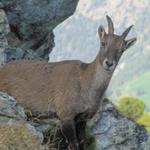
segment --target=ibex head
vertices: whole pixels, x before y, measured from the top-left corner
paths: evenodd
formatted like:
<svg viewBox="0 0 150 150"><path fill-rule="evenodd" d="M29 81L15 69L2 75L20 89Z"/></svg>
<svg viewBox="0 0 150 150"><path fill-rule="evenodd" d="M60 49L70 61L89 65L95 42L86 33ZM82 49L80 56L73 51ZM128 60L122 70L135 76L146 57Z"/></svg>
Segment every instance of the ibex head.
<svg viewBox="0 0 150 150"><path fill-rule="evenodd" d="M132 27L133 26L128 27L122 34L121 36L117 35L114 34L114 28L113 23L110 17L108 16L106 16L108 24L108 33L105 32L105 29L101 25L98 29L98 33L100 38L101 43L100 58L100 62L105 70L112 72L115 68L118 63L119 60L124 51L134 44L136 40L136 38L134 38L127 40L125 39L129 32Z"/></svg>

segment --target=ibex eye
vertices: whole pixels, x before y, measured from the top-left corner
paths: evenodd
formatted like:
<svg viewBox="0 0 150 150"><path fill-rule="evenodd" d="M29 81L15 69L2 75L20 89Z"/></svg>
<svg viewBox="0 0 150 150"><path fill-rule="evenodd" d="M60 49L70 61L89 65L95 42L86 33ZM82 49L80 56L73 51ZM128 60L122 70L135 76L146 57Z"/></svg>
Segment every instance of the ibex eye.
<svg viewBox="0 0 150 150"><path fill-rule="evenodd" d="M101 46L104 47L105 46L105 42L101 42Z"/></svg>

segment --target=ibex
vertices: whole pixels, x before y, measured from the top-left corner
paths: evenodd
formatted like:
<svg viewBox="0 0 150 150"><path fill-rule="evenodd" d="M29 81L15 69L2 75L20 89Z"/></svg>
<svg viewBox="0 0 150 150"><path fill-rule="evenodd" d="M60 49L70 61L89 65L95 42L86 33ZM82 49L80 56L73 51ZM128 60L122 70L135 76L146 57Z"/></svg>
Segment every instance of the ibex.
<svg viewBox="0 0 150 150"><path fill-rule="evenodd" d="M113 23L110 17L106 16L108 23L108 33L106 33L102 25L98 28L98 32L100 39L100 50L93 62L89 63L84 63L78 60L64 61L52 63L48 63L44 61L39 61L23 60L11 62L1 67L0 72L0 91L6 92L16 98L19 103L34 114L39 114L47 116L51 114L55 114L60 119L62 132L66 138L72 150L83 150L84 148L85 130L86 120L92 117L96 112L99 109L103 94L108 86L109 82L121 56L125 50L135 43L136 37L128 40L125 39L130 30L132 26L126 29L121 36L114 34L114 30Z"/></svg>

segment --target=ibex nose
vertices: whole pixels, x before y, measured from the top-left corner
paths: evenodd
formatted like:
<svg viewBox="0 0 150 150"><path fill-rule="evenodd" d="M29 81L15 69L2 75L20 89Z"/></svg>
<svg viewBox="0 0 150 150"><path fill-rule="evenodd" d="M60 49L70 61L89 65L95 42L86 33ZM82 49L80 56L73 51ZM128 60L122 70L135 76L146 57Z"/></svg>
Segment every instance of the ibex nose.
<svg viewBox="0 0 150 150"><path fill-rule="evenodd" d="M107 60L106 61L106 65L109 67L113 66L113 62L111 62Z"/></svg>

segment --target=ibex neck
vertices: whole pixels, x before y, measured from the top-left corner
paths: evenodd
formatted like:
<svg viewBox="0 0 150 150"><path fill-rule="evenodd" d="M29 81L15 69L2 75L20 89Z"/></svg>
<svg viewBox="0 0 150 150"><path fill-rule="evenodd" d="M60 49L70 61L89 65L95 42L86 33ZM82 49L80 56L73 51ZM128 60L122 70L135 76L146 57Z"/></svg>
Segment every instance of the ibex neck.
<svg viewBox="0 0 150 150"><path fill-rule="evenodd" d="M100 54L98 54L96 58L89 66L89 68L92 68L88 70L91 71L89 70L93 70L93 73L91 79L92 77L92 88L95 90L99 90L103 92L105 91L109 83L113 73L111 73L107 71L103 68L102 63L100 61Z"/></svg>

